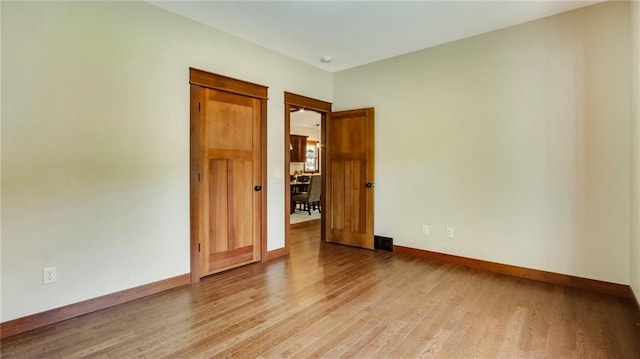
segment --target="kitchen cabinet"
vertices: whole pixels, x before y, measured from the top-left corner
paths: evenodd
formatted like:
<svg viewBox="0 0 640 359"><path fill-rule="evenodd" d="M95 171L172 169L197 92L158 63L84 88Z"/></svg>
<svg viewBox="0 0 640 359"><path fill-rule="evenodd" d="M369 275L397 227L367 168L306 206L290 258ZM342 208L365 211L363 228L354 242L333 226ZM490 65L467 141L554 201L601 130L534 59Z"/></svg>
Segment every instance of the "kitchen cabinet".
<svg viewBox="0 0 640 359"><path fill-rule="evenodd" d="M307 137L309 136L294 135L290 135L290 144L291 153L290 162L306 162Z"/></svg>

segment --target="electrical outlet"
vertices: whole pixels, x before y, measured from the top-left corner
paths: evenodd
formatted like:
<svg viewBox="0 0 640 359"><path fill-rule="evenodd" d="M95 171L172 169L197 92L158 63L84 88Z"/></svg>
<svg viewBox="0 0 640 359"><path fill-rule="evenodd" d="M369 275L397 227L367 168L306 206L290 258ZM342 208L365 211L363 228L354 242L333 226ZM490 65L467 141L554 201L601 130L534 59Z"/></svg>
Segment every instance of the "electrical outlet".
<svg viewBox="0 0 640 359"><path fill-rule="evenodd" d="M56 267L50 267L46 268L43 268L43 284L46 284L56 282Z"/></svg>
<svg viewBox="0 0 640 359"><path fill-rule="evenodd" d="M449 238L453 238L454 236L454 231L453 227L447 227L446 230L446 236Z"/></svg>
<svg viewBox="0 0 640 359"><path fill-rule="evenodd" d="M429 233L429 226L427 224L423 224L422 227L422 234L424 235L428 235Z"/></svg>

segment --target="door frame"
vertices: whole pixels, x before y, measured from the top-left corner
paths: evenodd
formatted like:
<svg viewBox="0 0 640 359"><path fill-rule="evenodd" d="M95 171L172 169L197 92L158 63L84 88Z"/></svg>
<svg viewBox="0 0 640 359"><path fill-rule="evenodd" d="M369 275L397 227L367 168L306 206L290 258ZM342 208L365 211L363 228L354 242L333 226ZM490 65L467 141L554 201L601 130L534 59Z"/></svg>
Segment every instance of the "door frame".
<svg viewBox="0 0 640 359"><path fill-rule="evenodd" d="M300 95L284 91L284 127L285 177L284 185L285 199L285 255L290 254L290 245L291 241L290 234L291 227L290 220L290 211L291 195L289 175L290 167L290 115L292 106L313 110L321 114L321 125L320 154L326 153L326 125L330 118L332 110L332 103ZM321 206L323 213L321 217L321 240L325 241L325 223L327 216L327 211L324 205L327 192L326 181L322 180L322 191ZM324 175L325 167L325 156L321 154L320 161L320 173Z"/></svg>
<svg viewBox="0 0 640 359"><path fill-rule="evenodd" d="M261 85L189 67L190 96L190 222L190 283L197 283L200 279L199 271L200 259L199 249L200 208L200 189L199 183L201 168L200 170L199 145L200 127L199 102L200 88L204 87L259 99L261 103L261 123L260 127L261 145L261 188L261 216L260 220L261 226L260 241L260 262L266 258L267 238L267 133L267 111L268 87Z"/></svg>

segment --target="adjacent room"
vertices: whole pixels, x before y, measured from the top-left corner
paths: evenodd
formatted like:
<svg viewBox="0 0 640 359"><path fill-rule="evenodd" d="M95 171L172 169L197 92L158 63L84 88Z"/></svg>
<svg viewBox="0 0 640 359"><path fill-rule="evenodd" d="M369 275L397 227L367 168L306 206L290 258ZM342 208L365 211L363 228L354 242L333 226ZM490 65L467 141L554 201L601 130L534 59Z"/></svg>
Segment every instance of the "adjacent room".
<svg viewBox="0 0 640 359"><path fill-rule="evenodd" d="M322 172L320 166L321 114L312 110L306 109L302 108L294 108L290 115L290 159L291 211L290 225L321 219L320 201L322 193L321 188Z"/></svg>
<svg viewBox="0 0 640 359"><path fill-rule="evenodd" d="M640 358L640 1L315 2L151 1L79 2L1 1L0 348L2 358L257 357L585 357ZM374 237L388 240L386 250L373 249Z"/></svg>

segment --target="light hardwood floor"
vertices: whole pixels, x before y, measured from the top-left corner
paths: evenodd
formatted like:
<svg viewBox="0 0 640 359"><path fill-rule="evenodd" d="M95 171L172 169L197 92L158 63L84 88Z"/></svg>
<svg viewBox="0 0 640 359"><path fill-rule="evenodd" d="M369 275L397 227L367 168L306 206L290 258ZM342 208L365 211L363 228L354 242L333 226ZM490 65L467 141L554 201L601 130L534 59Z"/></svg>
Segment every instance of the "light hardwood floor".
<svg viewBox="0 0 640 359"><path fill-rule="evenodd" d="M293 226L291 256L263 264L251 265L206 278L196 285L162 293L2 340L1 358L200 358L232 356L242 358L308 357L475 358L640 358L640 328L631 322L633 306L628 300L557 285L544 283L415 258L321 243L319 239L319 224L315 222Z"/></svg>

